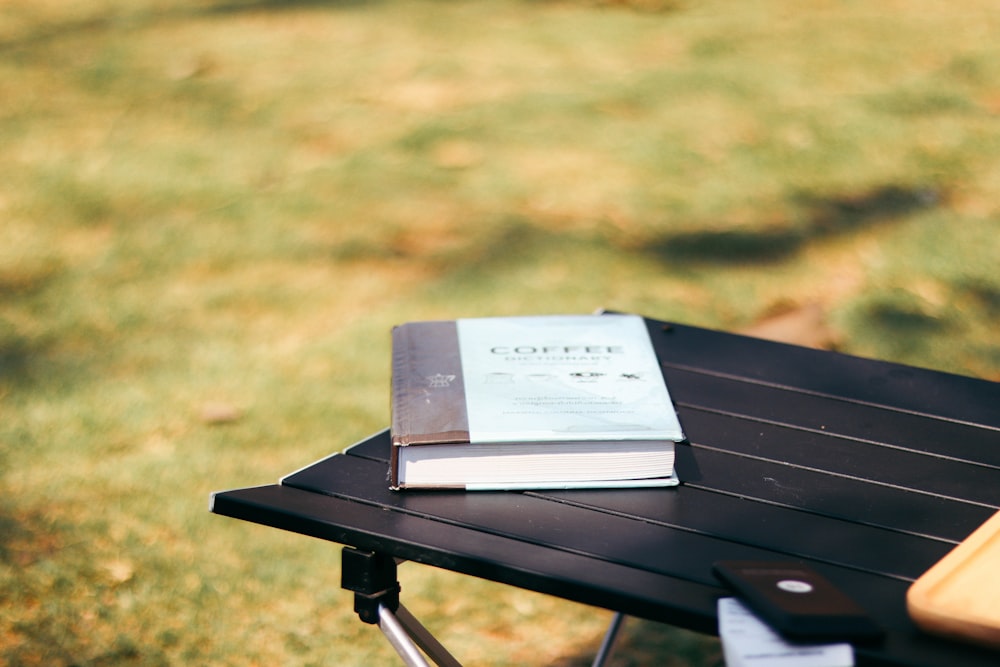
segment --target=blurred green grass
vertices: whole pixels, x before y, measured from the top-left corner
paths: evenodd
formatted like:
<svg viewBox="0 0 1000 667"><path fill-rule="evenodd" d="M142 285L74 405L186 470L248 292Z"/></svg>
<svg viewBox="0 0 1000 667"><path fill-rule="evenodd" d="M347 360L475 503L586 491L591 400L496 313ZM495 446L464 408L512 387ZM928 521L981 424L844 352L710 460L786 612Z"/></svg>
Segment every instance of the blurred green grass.
<svg viewBox="0 0 1000 667"><path fill-rule="evenodd" d="M431 2L9 0L0 7L0 660L14 665L207 664L394 664L377 632L357 622L339 585L336 547L207 515L209 491L267 482L380 429L387 423L388 328L418 318L619 309L712 327L750 331L776 313L819 312L826 339L843 351L1000 380L998 244L1000 229L1000 19L986 1L892 3L576 2ZM412 566L404 569L404 600L468 664L590 664L608 613ZM636 622L613 665L717 664L715 641Z"/></svg>

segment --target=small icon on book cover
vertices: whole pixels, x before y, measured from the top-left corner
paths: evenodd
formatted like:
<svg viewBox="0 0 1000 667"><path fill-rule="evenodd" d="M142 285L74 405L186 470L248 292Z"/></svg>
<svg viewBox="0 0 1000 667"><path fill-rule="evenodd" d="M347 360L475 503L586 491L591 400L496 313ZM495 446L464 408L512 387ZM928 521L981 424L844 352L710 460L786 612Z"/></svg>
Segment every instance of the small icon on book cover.
<svg viewBox="0 0 1000 667"><path fill-rule="evenodd" d="M456 376L454 375L446 375L439 373L434 375L426 376L428 382L428 386L432 388L446 388L450 386L451 382L455 380Z"/></svg>

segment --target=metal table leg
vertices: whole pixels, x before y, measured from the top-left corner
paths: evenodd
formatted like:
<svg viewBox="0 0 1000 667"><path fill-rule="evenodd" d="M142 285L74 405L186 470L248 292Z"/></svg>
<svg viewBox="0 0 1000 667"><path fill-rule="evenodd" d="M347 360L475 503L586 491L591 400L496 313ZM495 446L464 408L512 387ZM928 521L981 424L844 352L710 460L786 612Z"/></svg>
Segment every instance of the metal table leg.
<svg viewBox="0 0 1000 667"><path fill-rule="evenodd" d="M342 587L355 593L355 611L364 622L377 625L390 643L408 667L431 667L424 654L440 667L462 667L458 661L399 601L400 586L397 579L395 560L385 555L345 547L342 552ZM602 667L610 655L624 620L624 614L616 613L593 662L593 667Z"/></svg>
<svg viewBox="0 0 1000 667"><path fill-rule="evenodd" d="M440 667L461 667L460 663L445 648L401 603L395 613L384 607L379 608L380 618L379 627L402 658L408 667L430 667L418 649L422 649L431 660Z"/></svg>
<svg viewBox="0 0 1000 667"><path fill-rule="evenodd" d="M624 621L625 616L621 613L616 613L613 618L597 654L592 664L592 667L603 667L606 661L610 656L614 644L619 634Z"/></svg>
<svg viewBox="0 0 1000 667"><path fill-rule="evenodd" d="M397 579L395 560L385 555L345 547L342 552L342 587L355 593L355 611L363 622L377 625L408 667L430 667L421 649L440 667L462 667L459 663L444 647L399 601L400 586Z"/></svg>

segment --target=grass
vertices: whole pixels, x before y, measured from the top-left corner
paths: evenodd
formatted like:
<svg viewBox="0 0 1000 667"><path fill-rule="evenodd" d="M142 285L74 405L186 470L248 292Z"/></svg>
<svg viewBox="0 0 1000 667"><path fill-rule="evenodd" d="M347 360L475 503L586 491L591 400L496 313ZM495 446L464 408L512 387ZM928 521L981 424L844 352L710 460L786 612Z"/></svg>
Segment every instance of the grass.
<svg viewBox="0 0 1000 667"><path fill-rule="evenodd" d="M388 330L393 323L420 318L619 309L712 327L742 330L776 313L816 307L841 350L998 380L1000 189L1000 19L986 0L890 3L578 2L355 2L215 0L8 0L0 8L0 662L14 665L395 664L378 632L354 620L331 545L208 515L211 490L267 482L378 430L387 422ZM602 611L412 566L403 568L404 600L470 665L588 665L609 615ZM715 641L635 621L613 665L718 664Z"/></svg>

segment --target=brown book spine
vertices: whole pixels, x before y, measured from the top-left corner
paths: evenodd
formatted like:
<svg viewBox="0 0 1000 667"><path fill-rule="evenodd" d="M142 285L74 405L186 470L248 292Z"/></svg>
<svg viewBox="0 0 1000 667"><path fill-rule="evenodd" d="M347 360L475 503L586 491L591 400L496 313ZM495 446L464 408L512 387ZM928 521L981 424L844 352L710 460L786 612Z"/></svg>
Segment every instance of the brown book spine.
<svg viewBox="0 0 1000 667"><path fill-rule="evenodd" d="M402 446L467 443L469 439L469 427L458 335L457 323L453 321L409 322L392 329L391 432L392 443L391 486L399 487L398 451Z"/></svg>

